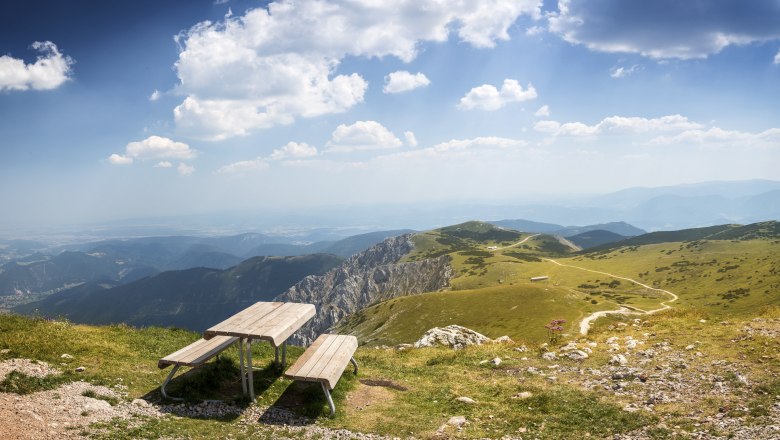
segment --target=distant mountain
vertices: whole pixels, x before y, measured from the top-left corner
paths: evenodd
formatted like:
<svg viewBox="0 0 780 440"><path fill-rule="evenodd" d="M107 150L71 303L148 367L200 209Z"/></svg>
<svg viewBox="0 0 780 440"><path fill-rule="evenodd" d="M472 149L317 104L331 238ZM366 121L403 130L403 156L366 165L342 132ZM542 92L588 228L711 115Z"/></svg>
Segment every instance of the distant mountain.
<svg viewBox="0 0 780 440"><path fill-rule="evenodd" d="M623 238L628 237L641 235L648 232L622 221L620 222L614 222L590 225L586 226L571 226L554 231L551 232L557 235L561 235L568 238L577 235L592 231L605 231L622 236Z"/></svg>
<svg viewBox="0 0 780 440"><path fill-rule="evenodd" d="M269 301L308 275L320 275L340 264L342 259L333 255L316 254L296 257L258 257L249 259L234 267L226 270L199 268L176 271L169 271L128 284L107 289L96 283L77 287L50 296L41 301L20 306L13 310L19 313L39 313L45 316L64 316L76 322L98 324L123 322L138 326L158 325L180 327L200 331L224 319L257 301Z"/></svg>
<svg viewBox="0 0 780 440"><path fill-rule="evenodd" d="M388 238L405 234L413 231L405 229L401 230L380 231L357 235L349 237L336 241L326 241L303 245L280 243L274 243L264 244L256 247L247 252L246 256L268 256L272 255L281 256L286 256L303 255L315 253L327 253L336 255L345 258L349 257L370 247Z"/></svg>
<svg viewBox="0 0 780 440"><path fill-rule="evenodd" d="M55 256L29 262L13 261L0 266L0 296L4 296L22 293L42 293L60 290L69 286L89 281L104 280L129 282L158 272L155 268L143 265L130 264L110 258L100 253L88 254L80 252L64 252Z"/></svg>
<svg viewBox="0 0 780 440"><path fill-rule="evenodd" d="M540 233L548 233L564 229L564 226L556 224L531 221L530 220L516 219L510 220L506 220L490 221L490 223L494 225L523 232Z"/></svg>
<svg viewBox="0 0 780 440"><path fill-rule="evenodd" d="M780 181L760 180L745 180L743 181L715 181L659 187L641 187L629 188L594 198L589 204L597 206L608 206L626 209L631 208L656 197L670 195L685 197L719 196L728 199L744 198L771 191L780 190Z"/></svg>
<svg viewBox="0 0 780 440"><path fill-rule="evenodd" d="M591 230L593 231L588 231L575 235L566 237L567 239L583 249L587 249L606 244L620 241L625 239L628 237L606 230Z"/></svg>

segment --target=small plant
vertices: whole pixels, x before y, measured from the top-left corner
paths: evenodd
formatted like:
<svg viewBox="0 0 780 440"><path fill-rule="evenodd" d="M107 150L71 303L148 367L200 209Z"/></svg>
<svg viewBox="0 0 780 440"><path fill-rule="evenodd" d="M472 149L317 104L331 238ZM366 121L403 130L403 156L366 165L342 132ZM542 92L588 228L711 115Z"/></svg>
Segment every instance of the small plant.
<svg viewBox="0 0 780 440"><path fill-rule="evenodd" d="M553 319L550 323L545 325L548 334L549 344L557 343L563 330L563 325L567 321L564 319Z"/></svg>

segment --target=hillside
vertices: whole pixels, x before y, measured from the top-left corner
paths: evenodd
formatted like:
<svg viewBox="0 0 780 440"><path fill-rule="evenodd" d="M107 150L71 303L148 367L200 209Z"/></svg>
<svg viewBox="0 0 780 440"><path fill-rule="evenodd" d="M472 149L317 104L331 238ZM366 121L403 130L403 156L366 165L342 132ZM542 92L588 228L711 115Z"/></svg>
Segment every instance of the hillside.
<svg viewBox="0 0 780 440"><path fill-rule="evenodd" d="M493 338L505 333L510 336L542 340L545 335L543 326L552 319L566 319L568 332L579 333L581 320L594 314L621 310L636 314L669 308L701 310L716 316L748 316L763 308L780 304L780 238L777 221L742 226L730 225L679 231L653 233L574 253L550 236L524 234L523 243L506 244L489 240L484 242L451 236L451 227L419 234L414 238L418 245L408 260L433 255L450 255L456 276L451 282L451 290L444 293L429 293L415 298L400 298L374 306L356 314L343 324L342 330L354 333L371 345L407 343L425 326L444 326L461 321ZM531 277L548 276L546 280L533 282ZM666 290L680 296L677 301Z"/></svg>
<svg viewBox="0 0 780 440"><path fill-rule="evenodd" d="M165 272L124 285L106 289L99 285L79 286L48 297L40 301L15 307L17 313L38 313L44 316L64 316L76 322L99 324L117 323L122 322L139 326L155 325L180 327L200 331L222 320L257 301L269 301L306 276L323 274L343 261L335 256L323 254L293 257L255 257L227 270L200 268Z"/></svg>
<svg viewBox="0 0 780 440"><path fill-rule="evenodd" d="M593 248L599 246L620 241L625 239L628 237L605 230L592 230L567 237L566 238L570 241L583 249Z"/></svg>

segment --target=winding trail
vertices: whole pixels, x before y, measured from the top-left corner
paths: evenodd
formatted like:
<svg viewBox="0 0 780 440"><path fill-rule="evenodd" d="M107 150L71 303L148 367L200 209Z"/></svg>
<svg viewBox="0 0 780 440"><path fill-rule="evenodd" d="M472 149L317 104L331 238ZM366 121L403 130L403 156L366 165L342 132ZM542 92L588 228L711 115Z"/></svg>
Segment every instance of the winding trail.
<svg viewBox="0 0 780 440"><path fill-rule="evenodd" d="M530 239L537 236L542 235L538 233L537 233L524 238L520 241L507 246L502 247L498 247L494 249L489 249L492 251L504 250L505 249L510 248L521 245Z"/></svg>
<svg viewBox="0 0 780 440"><path fill-rule="evenodd" d="M580 323L580 333L586 336L590 328L591 323L598 318L611 314L634 315L648 315L672 308L669 304L679 299L678 295L666 290L652 287L648 285L630 278L616 275L601 271L594 270L572 265L560 263L552 259L543 259L562 267L567 267L594 273L604 275L615 278L625 280L651 290L662 292L671 296L671 299L660 303L662 307L653 310L645 311L624 306L617 310L595 312L583 319Z"/></svg>

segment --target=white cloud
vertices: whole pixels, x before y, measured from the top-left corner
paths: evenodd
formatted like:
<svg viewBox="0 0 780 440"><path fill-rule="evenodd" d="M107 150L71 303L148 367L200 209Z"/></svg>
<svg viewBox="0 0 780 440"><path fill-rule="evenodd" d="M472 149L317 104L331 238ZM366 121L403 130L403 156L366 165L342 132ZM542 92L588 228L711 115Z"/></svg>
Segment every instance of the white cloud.
<svg viewBox="0 0 780 440"><path fill-rule="evenodd" d="M121 155L117 154L111 154L109 158L108 157L109 163L116 165L128 165L133 163L133 158L131 157Z"/></svg>
<svg viewBox="0 0 780 440"><path fill-rule="evenodd" d="M559 0L558 12L549 15L549 29L571 43L584 45L592 50L608 52L636 53L655 59L675 58L680 59L705 58L720 51L727 46L780 39L780 3L771 1L746 2L742 0L702 1L655 0L636 3L623 0L603 0L596 2L588 2L584 0Z"/></svg>
<svg viewBox="0 0 780 440"><path fill-rule="evenodd" d="M505 79L500 91L495 86L486 84L478 87L473 88L459 101L458 108L465 110L477 109L490 111L497 110L512 102L520 102L537 98L537 93L534 87L529 83L528 88L524 90L517 80Z"/></svg>
<svg viewBox="0 0 780 440"><path fill-rule="evenodd" d="M164 159L168 158L179 159L191 159L196 156L196 152L190 148L187 144L174 141L168 138L157 136L151 136L144 140L135 142L131 142L126 145L124 155L112 154L109 158L109 162L113 164L130 164L136 159L141 160Z"/></svg>
<svg viewBox="0 0 780 440"><path fill-rule="evenodd" d="M773 62L773 64L778 65L780 65L780 50L778 50L778 52L775 56Z"/></svg>
<svg viewBox="0 0 780 440"><path fill-rule="evenodd" d="M202 22L176 37L181 49L175 69L180 81L176 91L187 96L173 112L177 127L191 135L207 139L218 140L247 134L254 130L292 123L296 119L343 112L362 102L368 83L357 73L335 74L342 59L348 56L365 57L394 56L407 63L416 57L421 42L444 42L454 32L463 41L475 47L493 47L497 41L509 39L508 29L522 13L539 19L541 0L502 0L442 2L438 0L381 0L341 2L280 0L262 8L249 10L242 16L227 16L220 23Z"/></svg>
<svg viewBox="0 0 780 440"><path fill-rule="evenodd" d="M415 135L412 131L405 131L404 134L407 146L412 147L416 147L418 146L418 142Z"/></svg>
<svg viewBox="0 0 780 440"><path fill-rule="evenodd" d="M279 160L291 158L292 159L298 159L312 157L317 155L317 148L306 143L289 142L281 148L274 150L270 156L270 159L275 160Z"/></svg>
<svg viewBox="0 0 780 440"><path fill-rule="evenodd" d="M706 130L699 129L691 130L687 130L674 136L659 136L649 141L648 144L654 145L694 144L714 148L728 147L737 148L780 148L780 128L772 128L757 133L732 130L727 130L717 127L712 127Z"/></svg>
<svg viewBox="0 0 780 440"><path fill-rule="evenodd" d="M589 125L579 122L560 123L552 120L539 121L533 126L536 131L556 136L571 136L580 137L593 136L604 133L611 132L642 133L657 131L675 131L695 129L700 129L702 125L688 120L688 118L680 115L670 115L652 119L637 117L631 117L613 116L605 118L595 125Z"/></svg>
<svg viewBox="0 0 780 440"><path fill-rule="evenodd" d="M149 100L154 102L155 101L159 100L162 94L161 93L159 90L155 89L152 93L149 98Z"/></svg>
<svg viewBox="0 0 780 440"><path fill-rule="evenodd" d="M385 77L385 84L383 88L383 93L400 93L410 91L421 87L425 87L430 84L430 80L422 73L411 74L409 71L397 71L391 73Z"/></svg>
<svg viewBox="0 0 780 440"><path fill-rule="evenodd" d="M526 29L526 35L531 36L539 35L545 31L545 28L544 28L540 26L533 26Z"/></svg>
<svg viewBox="0 0 780 440"><path fill-rule="evenodd" d="M155 168L170 168L172 167L172 163L169 161L161 161L154 165Z"/></svg>
<svg viewBox="0 0 780 440"><path fill-rule="evenodd" d="M253 160L235 162L224 166L218 169L217 172L223 174L239 174L247 172L252 172L265 170L270 167L266 159L259 157L257 159Z"/></svg>
<svg viewBox="0 0 780 440"><path fill-rule="evenodd" d="M623 78L629 76L638 71L641 70L640 66L635 64L629 67L625 67L621 66L621 67L614 66L610 71L610 77L618 79Z"/></svg>
<svg viewBox="0 0 780 440"><path fill-rule="evenodd" d="M349 152L363 150L373 150L395 148L399 147L403 144L391 131L376 121L358 121L353 124L348 126L343 124L338 126L332 134L331 140L327 142L328 152Z"/></svg>
<svg viewBox="0 0 780 440"><path fill-rule="evenodd" d="M472 139L452 140L434 145L431 149L437 152L458 151L476 148L493 148L504 149L512 147L516 147L525 145L524 141L514 139L498 137L478 137Z"/></svg>
<svg viewBox="0 0 780 440"><path fill-rule="evenodd" d="M193 174L195 170L194 166L189 165L184 163L179 163L177 170L181 176L187 176Z"/></svg>
<svg viewBox="0 0 780 440"><path fill-rule="evenodd" d="M58 87L70 79L71 67L75 62L72 58L60 53L56 45L48 40L44 42L34 42L31 47L41 53L35 63L27 64L21 59L14 58L8 55L0 56L0 91L7 90L50 90Z"/></svg>
<svg viewBox="0 0 780 440"><path fill-rule="evenodd" d="M534 116L539 117L548 117L550 116L550 112L549 107L548 105L542 105L534 114Z"/></svg>

